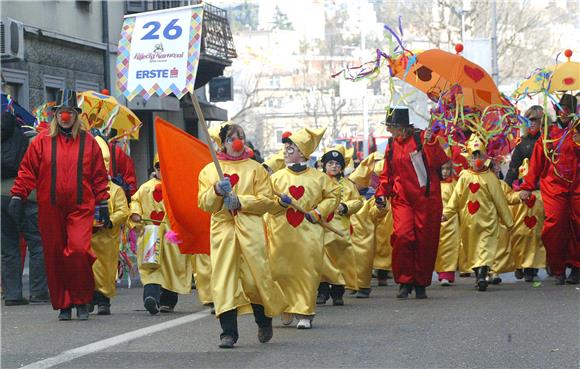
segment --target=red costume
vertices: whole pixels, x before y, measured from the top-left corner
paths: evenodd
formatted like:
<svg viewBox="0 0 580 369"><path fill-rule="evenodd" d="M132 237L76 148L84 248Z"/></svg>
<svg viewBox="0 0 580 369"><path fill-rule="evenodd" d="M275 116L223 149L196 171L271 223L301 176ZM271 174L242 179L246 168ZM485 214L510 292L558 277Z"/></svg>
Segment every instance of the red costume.
<svg viewBox="0 0 580 369"><path fill-rule="evenodd" d="M108 178L99 145L90 134L81 131L75 139L60 132L56 137L50 137L47 132L41 133L33 140L22 161L11 194L26 200L31 191L36 187L39 210L39 223L44 249L45 265L53 309L67 309L73 304L77 305L90 303L93 297L94 283L92 267L95 257L90 247L95 208L95 204L108 199Z"/></svg>
<svg viewBox="0 0 580 369"><path fill-rule="evenodd" d="M385 163L376 196L385 196L391 198L391 204L393 216L393 233L391 237L392 253L392 265L395 281L399 284L426 286L430 285L438 248L442 206L439 170L449 159L436 139L432 142L423 145L423 156L429 179L429 193L426 195L426 186L420 188L418 179L409 154L417 150L417 140L412 136L407 138L397 138L390 141L385 154ZM421 134L421 143L424 138ZM393 150L391 155L388 150Z"/></svg>
<svg viewBox="0 0 580 369"><path fill-rule="evenodd" d="M574 267L580 267L580 146L574 143L571 131L561 142L564 130L556 126L552 126L549 135L550 140L559 139L553 143L549 144L549 149L552 150L559 145L557 160L555 164L545 157L543 139L536 141L530 161L528 174L524 178L524 183L520 186L522 190L532 191L537 188L538 179L546 216L542 233L542 240L546 250L548 264L553 275L558 276L563 276L567 265Z"/></svg>
<svg viewBox="0 0 580 369"><path fill-rule="evenodd" d="M110 173L112 180L124 190L125 194L129 200L133 194L137 191L137 184L134 163L132 159L123 150L123 149L114 143L110 143L111 158Z"/></svg>

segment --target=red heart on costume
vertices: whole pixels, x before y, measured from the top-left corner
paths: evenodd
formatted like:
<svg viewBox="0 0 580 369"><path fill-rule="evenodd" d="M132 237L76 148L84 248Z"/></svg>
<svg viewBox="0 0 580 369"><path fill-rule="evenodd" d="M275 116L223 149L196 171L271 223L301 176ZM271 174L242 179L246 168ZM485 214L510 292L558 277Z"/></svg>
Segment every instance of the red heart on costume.
<svg viewBox="0 0 580 369"><path fill-rule="evenodd" d="M485 75L483 71L478 68L473 68L468 65L464 65L464 72L475 82L477 82L481 80Z"/></svg>
<svg viewBox="0 0 580 369"><path fill-rule="evenodd" d="M524 221L524 222L528 228L533 229L537 223L537 218L533 215L531 216L525 216Z"/></svg>
<svg viewBox="0 0 580 369"><path fill-rule="evenodd" d="M562 80L563 84L567 85L571 85L575 83L575 79L572 77L567 77Z"/></svg>
<svg viewBox="0 0 580 369"><path fill-rule="evenodd" d="M478 183L471 183L467 186L469 186L469 188L472 193L476 193L480 188L480 184Z"/></svg>
<svg viewBox="0 0 580 369"><path fill-rule="evenodd" d="M157 184L154 189L153 194L152 192L153 198L156 202L161 202L163 199L162 186L161 184Z"/></svg>
<svg viewBox="0 0 580 369"><path fill-rule="evenodd" d="M286 210L286 217L289 224L293 226L295 228L299 226L302 222L304 219L304 214L298 211L291 208Z"/></svg>
<svg viewBox="0 0 580 369"><path fill-rule="evenodd" d="M475 214L479 209L480 207L480 203L477 201L468 201L468 210L471 215Z"/></svg>
<svg viewBox="0 0 580 369"><path fill-rule="evenodd" d="M528 199L524 201L524 202L528 208L532 209L536 201L536 199L535 195L532 194Z"/></svg>
<svg viewBox="0 0 580 369"><path fill-rule="evenodd" d="M165 217L165 212L163 211L158 211L160 212L154 211L153 210L150 214L150 219L154 221L152 222L156 225L160 225L163 220Z"/></svg>
<svg viewBox="0 0 580 369"><path fill-rule="evenodd" d="M236 174L224 174L224 177L229 178L232 187L233 187L237 184L239 180L239 176Z"/></svg>
<svg viewBox="0 0 580 369"><path fill-rule="evenodd" d="M293 185L289 187L289 192L293 198L297 200L301 198L304 195L305 189L303 186L293 186Z"/></svg>
<svg viewBox="0 0 580 369"><path fill-rule="evenodd" d="M330 213L328 216L326 221L329 222L331 222L334 217L334 213Z"/></svg>

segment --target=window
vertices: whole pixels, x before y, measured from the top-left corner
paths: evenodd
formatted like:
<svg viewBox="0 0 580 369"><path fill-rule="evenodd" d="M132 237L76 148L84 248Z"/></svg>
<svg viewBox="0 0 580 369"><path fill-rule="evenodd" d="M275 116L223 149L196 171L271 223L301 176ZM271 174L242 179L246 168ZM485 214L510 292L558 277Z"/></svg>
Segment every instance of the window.
<svg viewBox="0 0 580 369"><path fill-rule="evenodd" d="M14 69L2 68L2 74L4 83L2 87L2 90L13 97L16 102L26 110L30 111L29 90L28 76L28 72Z"/></svg>
<svg viewBox="0 0 580 369"><path fill-rule="evenodd" d="M82 81L78 81L78 79L75 83L75 89L77 92L81 92L89 90L93 90L94 91L99 92L99 84L96 82Z"/></svg>
<svg viewBox="0 0 580 369"><path fill-rule="evenodd" d="M59 91L65 87L65 83L64 78L46 75L44 77L44 102L56 101L57 95Z"/></svg>

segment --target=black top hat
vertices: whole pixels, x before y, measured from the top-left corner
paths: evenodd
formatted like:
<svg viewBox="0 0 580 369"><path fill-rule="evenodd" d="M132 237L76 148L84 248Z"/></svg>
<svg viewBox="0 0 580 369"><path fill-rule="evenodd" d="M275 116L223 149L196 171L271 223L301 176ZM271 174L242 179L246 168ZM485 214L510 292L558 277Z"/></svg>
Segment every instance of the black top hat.
<svg viewBox="0 0 580 369"><path fill-rule="evenodd" d="M390 108L387 108L387 112L386 116L385 125L389 126L410 127L412 126L409 120L409 112L408 108L404 107L394 107Z"/></svg>
<svg viewBox="0 0 580 369"><path fill-rule="evenodd" d="M67 108L76 110L80 114L82 110L78 107L76 91L68 89L64 89L57 92L56 105L52 108L54 112L55 111L60 108Z"/></svg>

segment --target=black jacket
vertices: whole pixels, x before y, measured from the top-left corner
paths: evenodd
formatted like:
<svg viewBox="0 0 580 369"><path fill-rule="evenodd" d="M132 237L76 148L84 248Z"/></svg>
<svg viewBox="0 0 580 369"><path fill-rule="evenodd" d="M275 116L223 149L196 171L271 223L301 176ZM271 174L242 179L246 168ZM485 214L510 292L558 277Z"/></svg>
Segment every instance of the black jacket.
<svg viewBox="0 0 580 369"><path fill-rule="evenodd" d="M519 172L519 168L522 164L525 158L530 158L532 154L534 146L541 134L540 130L537 134L533 136L529 135L523 137L520 142L515 148L512 154L511 160L508 171L505 180L511 187L514 180L518 179Z"/></svg>

